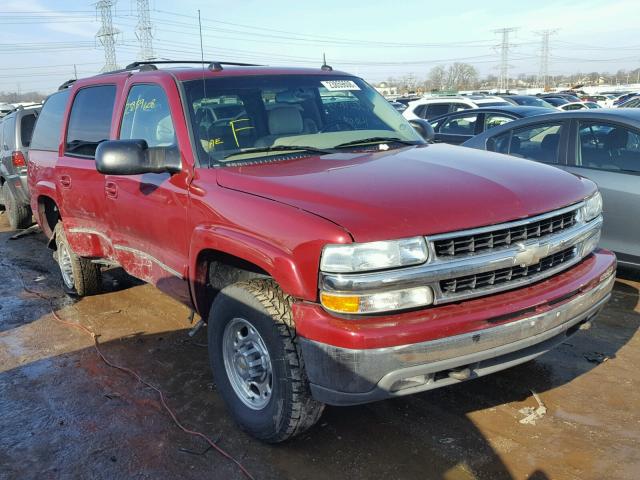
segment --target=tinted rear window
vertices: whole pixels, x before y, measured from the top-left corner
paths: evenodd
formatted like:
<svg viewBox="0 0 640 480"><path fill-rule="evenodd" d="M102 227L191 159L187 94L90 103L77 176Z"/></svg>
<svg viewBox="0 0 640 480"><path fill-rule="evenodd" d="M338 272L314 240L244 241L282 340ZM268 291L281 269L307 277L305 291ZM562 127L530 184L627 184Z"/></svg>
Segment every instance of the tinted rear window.
<svg viewBox="0 0 640 480"><path fill-rule="evenodd" d="M116 89L116 85L101 85L80 89L74 99L69 118L65 149L65 154L93 158L98 144L102 141L109 140Z"/></svg>
<svg viewBox="0 0 640 480"><path fill-rule="evenodd" d="M69 90L63 90L52 95L47 99L39 115L33 131L30 148L36 150L57 151L59 146L60 138L61 125L67 101L69 94Z"/></svg>
<svg viewBox="0 0 640 480"><path fill-rule="evenodd" d="M30 143L32 137L34 126L36 122L36 113L32 113L23 116L20 123L20 129L21 143L23 147L29 147Z"/></svg>

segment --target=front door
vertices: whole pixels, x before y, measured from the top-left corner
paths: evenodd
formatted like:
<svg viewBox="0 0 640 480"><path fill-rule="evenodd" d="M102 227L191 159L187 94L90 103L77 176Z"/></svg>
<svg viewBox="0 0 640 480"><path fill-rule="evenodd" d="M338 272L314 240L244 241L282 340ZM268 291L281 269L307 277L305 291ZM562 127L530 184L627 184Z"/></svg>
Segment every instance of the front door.
<svg viewBox="0 0 640 480"><path fill-rule="evenodd" d="M640 131L617 124L599 121L585 121L579 120L576 131L578 138L574 136L576 148L572 160L565 169L590 179L598 185L603 198L603 213L604 221L601 245L616 252L620 262L640 264L640 199Z"/></svg>
<svg viewBox="0 0 640 480"><path fill-rule="evenodd" d="M188 285L186 281L189 248L187 226L188 188L191 169L182 155L183 171L172 175L168 173L121 176L110 175L105 177L104 187L111 234L117 260L130 274L149 282L182 301L189 302ZM180 122L185 125L175 84L159 77L156 83L134 83L127 86L126 101L119 106L119 132L115 135L121 139L141 139L146 141L150 149L159 148L173 149L180 154L184 151L178 143L175 126ZM172 90L173 95L167 95L168 88Z"/></svg>

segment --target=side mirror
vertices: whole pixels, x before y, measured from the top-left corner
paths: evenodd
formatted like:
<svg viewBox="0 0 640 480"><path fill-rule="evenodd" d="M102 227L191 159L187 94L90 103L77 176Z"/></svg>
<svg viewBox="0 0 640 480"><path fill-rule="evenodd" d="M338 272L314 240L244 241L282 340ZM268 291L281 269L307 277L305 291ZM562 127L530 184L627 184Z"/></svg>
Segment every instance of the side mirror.
<svg viewBox="0 0 640 480"><path fill-rule="evenodd" d="M424 140L428 142L432 142L435 137L435 133L433 128L429 122L423 119L413 119L408 121L416 131L421 135Z"/></svg>
<svg viewBox="0 0 640 480"><path fill-rule="evenodd" d="M96 150L95 159L97 171L107 175L132 175L148 173L162 173L166 172L173 174L181 171L181 157L177 146L165 147L148 147L146 140L133 140L117 140L100 142Z"/></svg>

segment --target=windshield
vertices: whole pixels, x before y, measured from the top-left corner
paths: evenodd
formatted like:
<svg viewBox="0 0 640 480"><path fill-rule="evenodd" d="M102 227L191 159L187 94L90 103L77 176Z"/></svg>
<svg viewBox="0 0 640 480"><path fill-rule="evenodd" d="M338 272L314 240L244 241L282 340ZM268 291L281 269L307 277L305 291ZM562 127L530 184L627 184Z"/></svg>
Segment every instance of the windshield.
<svg viewBox="0 0 640 480"><path fill-rule="evenodd" d="M302 75L271 75L183 81L193 134L202 164L249 161L277 155L281 157L288 147L293 151L312 154L330 153L335 148L362 148L362 145L397 140L399 145L424 143L421 137L388 101L362 80L354 77Z"/></svg>

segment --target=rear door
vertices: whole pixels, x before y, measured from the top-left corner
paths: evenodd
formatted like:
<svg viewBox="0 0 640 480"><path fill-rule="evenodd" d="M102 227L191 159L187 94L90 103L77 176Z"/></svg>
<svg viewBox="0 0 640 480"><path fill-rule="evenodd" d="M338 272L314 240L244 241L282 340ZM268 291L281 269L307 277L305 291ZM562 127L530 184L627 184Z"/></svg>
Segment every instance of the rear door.
<svg viewBox="0 0 640 480"><path fill-rule="evenodd" d="M56 166L56 185L58 197L61 201L60 210L67 231L74 230L79 234L95 234L102 238L106 235L104 180L104 176L96 171L94 158L97 146L100 142L109 139L117 88L115 84L84 86L74 92L63 139L63 150ZM81 246L72 244L79 254L89 254L82 251Z"/></svg>
<svg viewBox="0 0 640 480"><path fill-rule="evenodd" d="M572 130L572 137L569 162L567 170L593 180L598 186L603 196L604 210L604 224L601 245L618 253L619 261L640 264L640 131L621 124L610 122L576 120Z"/></svg>

